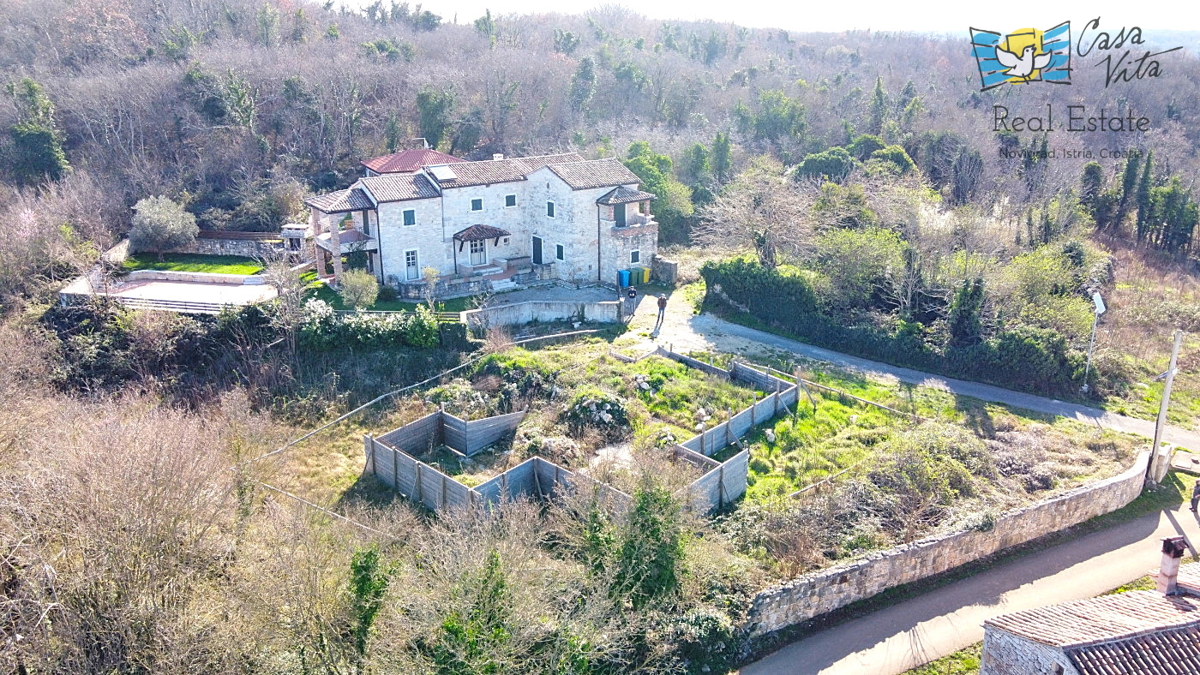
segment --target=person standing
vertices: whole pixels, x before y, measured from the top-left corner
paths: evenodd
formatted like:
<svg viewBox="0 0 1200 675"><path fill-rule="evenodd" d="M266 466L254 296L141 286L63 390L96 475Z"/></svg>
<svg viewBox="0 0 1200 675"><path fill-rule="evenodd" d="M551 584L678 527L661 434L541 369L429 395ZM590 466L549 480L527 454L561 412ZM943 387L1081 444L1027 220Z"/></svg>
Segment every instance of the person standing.
<svg viewBox="0 0 1200 675"><path fill-rule="evenodd" d="M627 311L631 317L636 310L637 289L634 286L630 285L627 291Z"/></svg>
<svg viewBox="0 0 1200 675"><path fill-rule="evenodd" d="M1197 512L1197 508L1200 503L1200 480L1197 480L1192 491L1190 511Z"/></svg>
<svg viewBox="0 0 1200 675"><path fill-rule="evenodd" d="M659 330L663 323L665 318L665 313L667 305L667 296L661 293L657 301L658 309L658 314L655 329L656 333Z"/></svg>

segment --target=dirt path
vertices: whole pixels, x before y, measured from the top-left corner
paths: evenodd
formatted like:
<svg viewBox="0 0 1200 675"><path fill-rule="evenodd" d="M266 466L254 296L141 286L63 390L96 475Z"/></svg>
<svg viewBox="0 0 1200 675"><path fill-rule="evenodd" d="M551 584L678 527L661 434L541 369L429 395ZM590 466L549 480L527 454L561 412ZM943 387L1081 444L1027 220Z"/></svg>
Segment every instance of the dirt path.
<svg viewBox="0 0 1200 675"><path fill-rule="evenodd" d="M651 343L661 344L682 353L690 351L718 351L743 355L750 359L772 355L787 354L826 362L886 382L900 382L940 388L952 393L1077 420L1120 431L1152 437L1155 422L1118 415L1083 405L1013 391L989 385L950 378L843 354L729 322L708 314L694 315L690 304L679 298L671 298L663 326L657 334L652 333L657 311L653 297L640 302L627 334L619 340L619 344L643 343L647 349ZM1174 426L1167 426L1163 440L1187 448L1200 450L1200 433Z"/></svg>
<svg viewBox="0 0 1200 675"><path fill-rule="evenodd" d="M1096 596L1139 578L1157 566L1161 558L1161 538L1183 534L1192 543L1200 536L1200 522L1182 505L1176 509L1156 513L1003 563L980 573L794 642L739 671L741 675L787 675L834 674L895 675L978 642L983 638L983 621L996 615Z"/></svg>

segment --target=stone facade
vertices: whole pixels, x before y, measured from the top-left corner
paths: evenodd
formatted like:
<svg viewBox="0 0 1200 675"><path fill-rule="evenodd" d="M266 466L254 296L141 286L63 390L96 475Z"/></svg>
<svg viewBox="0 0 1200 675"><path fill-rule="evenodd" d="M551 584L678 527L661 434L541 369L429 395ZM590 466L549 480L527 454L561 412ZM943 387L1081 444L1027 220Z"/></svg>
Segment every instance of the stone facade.
<svg viewBox="0 0 1200 675"><path fill-rule="evenodd" d="M1131 467L1120 475L1001 515L989 531L966 531L930 537L911 544L872 554L860 560L812 573L762 591L754 599L748 623L750 637L760 637L873 596L887 589L919 581L1121 508L1135 499L1142 491L1148 456L1144 452Z"/></svg>
<svg viewBox="0 0 1200 675"><path fill-rule="evenodd" d="M489 184L456 186L439 182L429 166L407 177L419 176L429 192L412 192L380 201L371 194L372 178L365 178L345 192L355 192L357 201L336 199L341 192L311 199L314 233L328 232L342 223L370 237L368 269L383 283L399 287L422 278L424 268L435 268L443 280L461 276L468 285L472 275L481 272L498 280L514 276L511 260L527 258L534 264L537 280L550 273L553 280L616 285L619 271L634 266L649 267L657 254L658 227L649 212L650 195L640 194L644 199L617 207L597 202L618 187L636 193L638 184L633 174L616 163L620 171L613 174L611 164L596 168L604 177L580 183L578 172L568 181L548 165ZM454 239L455 235L479 224L509 233L474 243L477 257L482 246L482 259L472 259L472 243ZM614 207L624 209L628 217L619 227ZM469 164L485 170L487 162L452 164L450 170ZM588 167L599 162L572 162L572 167ZM456 284L445 284L444 292L457 292ZM404 225L406 212L412 225ZM479 290L489 290L485 282Z"/></svg>
<svg viewBox="0 0 1200 675"><path fill-rule="evenodd" d="M1061 673L1065 675L1079 675L1078 671L1062 649L1017 636L993 626L985 626L985 633L980 675L1028 675L1032 673ZM1062 670L1056 670L1054 666L1060 666Z"/></svg>

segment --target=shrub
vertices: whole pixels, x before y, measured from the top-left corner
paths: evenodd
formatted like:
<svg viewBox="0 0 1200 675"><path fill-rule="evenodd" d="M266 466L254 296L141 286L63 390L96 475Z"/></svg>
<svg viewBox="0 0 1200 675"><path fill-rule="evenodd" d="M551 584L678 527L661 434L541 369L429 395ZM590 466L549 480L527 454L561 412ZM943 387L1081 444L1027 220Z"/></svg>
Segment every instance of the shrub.
<svg viewBox="0 0 1200 675"><path fill-rule="evenodd" d="M341 281L341 293L343 302L346 306L358 309L368 307L374 304L378 296L379 288L378 282L372 274L361 269L352 269L343 273Z"/></svg>
<svg viewBox="0 0 1200 675"><path fill-rule="evenodd" d="M141 199L134 207L135 212L129 237L131 248L136 252L146 251L157 253L161 259L165 251L186 246L194 241L199 230L196 224L195 216L185 211L180 205L165 197L158 196Z"/></svg>
<svg viewBox="0 0 1200 675"><path fill-rule="evenodd" d="M319 350L343 346L358 346L372 348L383 348L401 346L428 348L439 345L439 328L434 314L426 308L420 307L414 312L391 312L374 314L363 312L337 314L329 304L314 297L306 302L300 331L302 344L307 348Z"/></svg>

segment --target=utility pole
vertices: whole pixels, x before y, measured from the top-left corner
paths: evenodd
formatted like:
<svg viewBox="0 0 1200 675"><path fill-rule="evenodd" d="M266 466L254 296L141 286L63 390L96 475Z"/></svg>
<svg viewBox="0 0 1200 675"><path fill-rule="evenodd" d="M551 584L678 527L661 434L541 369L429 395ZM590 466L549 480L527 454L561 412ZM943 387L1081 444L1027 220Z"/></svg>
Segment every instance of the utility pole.
<svg viewBox="0 0 1200 675"><path fill-rule="evenodd" d="M1151 477L1155 483L1160 482L1166 471L1164 466L1160 471L1160 446L1163 432L1166 422L1173 380L1177 370L1177 360L1183 337L1183 331L1178 329L1174 332L1174 342L1168 370L1164 373L1165 383L1154 435L1150 465L1152 470Z"/></svg>
<svg viewBox="0 0 1200 675"><path fill-rule="evenodd" d="M1084 384L1082 386L1082 391L1085 395L1089 392L1090 386L1088 382L1088 378L1090 373L1090 364L1093 352L1098 321L1100 316L1107 310L1099 292L1095 292L1091 295L1095 306L1095 312L1085 370Z"/></svg>

